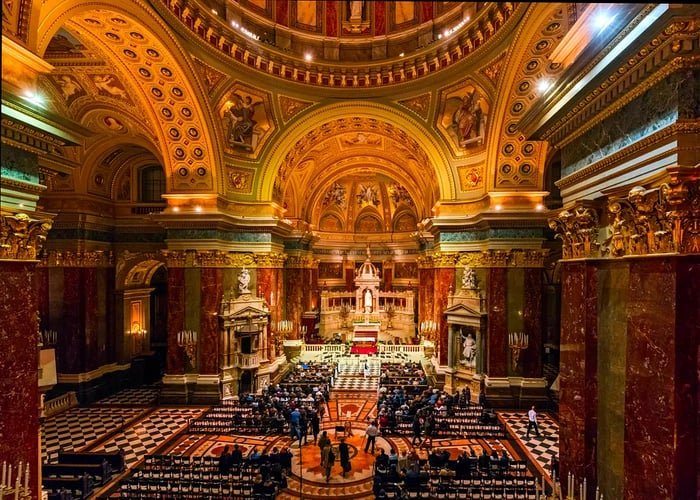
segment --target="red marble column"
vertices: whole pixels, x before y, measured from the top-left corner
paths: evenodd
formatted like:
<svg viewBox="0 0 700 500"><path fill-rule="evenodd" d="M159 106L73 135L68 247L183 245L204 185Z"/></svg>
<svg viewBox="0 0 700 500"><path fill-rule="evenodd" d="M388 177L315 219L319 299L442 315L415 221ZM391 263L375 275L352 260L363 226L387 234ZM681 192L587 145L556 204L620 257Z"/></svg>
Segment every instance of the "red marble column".
<svg viewBox="0 0 700 500"><path fill-rule="evenodd" d="M100 316L98 313L98 302L100 295L100 290L98 289L97 268L81 268L82 279L83 299L81 312L84 317L84 335L83 356L85 357L84 366L84 371L89 372L95 370L100 367L101 363L100 349L98 343L98 331L105 326L100 324Z"/></svg>
<svg viewBox="0 0 700 500"><path fill-rule="evenodd" d="M37 267L35 275L35 288L37 291L37 309L39 313L40 323L39 327L41 331L50 329L54 329L50 323L49 300L49 276L48 267Z"/></svg>
<svg viewBox="0 0 700 500"><path fill-rule="evenodd" d="M199 373L210 375L219 373L219 354L220 349L218 313L224 290L223 281L223 268L202 268L200 282L201 290L199 336L198 340L200 353L199 364Z"/></svg>
<svg viewBox="0 0 700 500"><path fill-rule="evenodd" d="M596 484L597 398L597 310L598 270L588 263L571 263L563 262L562 267L562 302L559 417L560 421L559 447L560 453L560 476L566 478L570 472L580 481L584 476L590 485ZM566 480L562 486L566 490Z"/></svg>
<svg viewBox="0 0 700 500"><path fill-rule="evenodd" d="M64 268L62 321L58 328L58 341L56 353L57 359L57 372L67 374L77 374L85 372L87 367L83 350L85 343L85 317L83 313L83 302L84 298L82 268Z"/></svg>
<svg viewBox="0 0 700 500"><path fill-rule="evenodd" d="M631 500L658 498L697 498L698 490L697 482L698 438L698 385L697 374L700 331L700 258L641 258L630 263L629 296L627 308L627 344L625 398L624 498Z"/></svg>
<svg viewBox="0 0 700 500"><path fill-rule="evenodd" d="M39 357L37 333L37 303L34 285L35 262L0 261L0 318L0 365L2 369L0 380L0 461L6 461L16 467L20 461L29 465L32 491L32 498L39 498L37 487L39 448L38 444L39 428L39 399L37 366Z"/></svg>
<svg viewBox="0 0 700 500"><path fill-rule="evenodd" d="M507 300L507 268L488 268L487 272L488 280L487 300L488 316L486 346L486 371L488 376L494 378L506 377L508 373L507 362L507 314L506 308Z"/></svg>
<svg viewBox="0 0 700 500"><path fill-rule="evenodd" d="M393 266L388 267L385 265L383 269L384 269L383 274L383 278L384 290L387 291L391 291L392 287L393 273Z"/></svg>
<svg viewBox="0 0 700 500"><path fill-rule="evenodd" d="M435 282L433 302L434 302L436 311L441 312L447 308L449 290L454 287L455 277L456 272L454 268L438 268L435 273ZM448 325L443 316L439 318L439 364L445 367L448 363Z"/></svg>
<svg viewBox="0 0 700 500"><path fill-rule="evenodd" d="M287 274L286 289L286 310L287 312L286 319L294 321L295 328L301 325L303 310L304 287L305 269L301 268L290 268L286 270ZM299 338L298 333L296 331L290 335L290 338L295 339Z"/></svg>
<svg viewBox="0 0 700 500"><path fill-rule="evenodd" d="M418 293L419 322L436 319L434 315L434 305L433 301L434 291L434 269L422 268L419 271L419 295Z"/></svg>
<svg viewBox="0 0 700 500"><path fill-rule="evenodd" d="M523 376L527 378L537 378L542 377L543 337L542 333L543 289L543 280L542 269L536 268L526 268L524 275L524 288L525 292L524 299L523 317L524 329L529 335L529 347L521 353L521 361L523 365Z"/></svg>
<svg viewBox="0 0 700 500"><path fill-rule="evenodd" d="M184 268L170 267L168 274L168 329L167 366L166 370L168 375L180 375L185 373L185 355L182 348L177 343L177 333L185 329L185 277Z"/></svg>

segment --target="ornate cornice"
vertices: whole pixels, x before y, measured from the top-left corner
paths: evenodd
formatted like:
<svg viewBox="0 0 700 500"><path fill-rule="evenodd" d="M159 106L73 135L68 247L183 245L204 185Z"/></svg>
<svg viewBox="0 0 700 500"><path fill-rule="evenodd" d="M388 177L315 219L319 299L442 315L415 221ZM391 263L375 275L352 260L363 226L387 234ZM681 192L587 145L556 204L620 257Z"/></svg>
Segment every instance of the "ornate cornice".
<svg viewBox="0 0 700 500"><path fill-rule="evenodd" d="M36 260L38 255L42 248L46 239L48 231L52 228L52 221L49 219L33 219L28 215L24 213L0 213L0 260Z"/></svg>
<svg viewBox="0 0 700 500"><path fill-rule="evenodd" d="M607 156L601 160L577 171L555 182L555 185L563 191L587 179L609 171L625 159L647 149L655 144L663 141L675 135L690 135L700 133L700 121L695 120L691 121L679 121L625 147Z"/></svg>
<svg viewBox="0 0 700 500"><path fill-rule="evenodd" d="M41 258L40 267L75 267L82 268L113 267L115 261L112 252L108 252L100 250L90 251L65 251L51 250L42 252Z"/></svg>

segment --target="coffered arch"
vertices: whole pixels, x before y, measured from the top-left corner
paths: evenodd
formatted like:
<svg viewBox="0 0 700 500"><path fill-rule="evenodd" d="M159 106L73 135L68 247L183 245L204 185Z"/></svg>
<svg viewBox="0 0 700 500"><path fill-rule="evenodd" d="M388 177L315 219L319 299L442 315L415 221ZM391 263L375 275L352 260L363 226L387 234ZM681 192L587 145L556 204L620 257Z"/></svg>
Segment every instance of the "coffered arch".
<svg viewBox="0 0 700 500"><path fill-rule="evenodd" d="M317 200L322 194L321 186L327 186L336 177L349 168L363 168L372 172L391 172L393 177L412 191L411 195L421 199L427 213L440 199L455 199L457 191L457 178L440 142L421 124L406 114L386 106L363 101L336 104L301 114L287 128L270 151L264 165L258 190L259 199L283 202L287 188L294 189L297 197L302 196ZM300 192L300 186L295 186L301 176L314 181L314 192Z"/></svg>
<svg viewBox="0 0 700 500"><path fill-rule="evenodd" d="M46 50L54 34L62 27L99 48L99 52L108 64L104 72L92 75L93 82L106 96L111 94L118 99L133 99L144 112L143 122L156 136L156 146L160 151L168 181L167 192L216 192L220 189L218 167L222 163L222 150L214 135L214 119L205 97L206 93L193 68L191 61L173 34L146 4L135 1L112 3L100 3L76 1L55 1L45 3L39 30L45 35L39 41L38 50L40 54ZM114 71L123 76L125 82L115 82Z"/></svg>

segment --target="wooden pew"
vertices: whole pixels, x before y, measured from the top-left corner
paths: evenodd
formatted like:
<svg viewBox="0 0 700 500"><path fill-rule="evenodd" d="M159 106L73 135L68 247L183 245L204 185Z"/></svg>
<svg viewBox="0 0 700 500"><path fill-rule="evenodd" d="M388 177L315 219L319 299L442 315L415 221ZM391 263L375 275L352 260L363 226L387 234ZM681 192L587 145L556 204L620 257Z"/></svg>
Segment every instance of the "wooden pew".
<svg viewBox="0 0 700 500"><path fill-rule="evenodd" d="M70 477L81 476L87 473L97 482L98 477L101 484L107 483L111 477L111 467L107 461L103 460L100 464L87 463L81 464L66 463L50 464L42 464L42 474L44 477L61 476L69 476Z"/></svg>
<svg viewBox="0 0 700 500"><path fill-rule="evenodd" d="M68 490L77 498L88 498L92 493L94 489L94 483L89 474L84 474L83 476L73 477L42 477L42 484L44 489L59 493L62 490Z"/></svg>
<svg viewBox="0 0 700 500"><path fill-rule="evenodd" d="M58 454L58 463L63 464L101 464L105 459L111 467L111 471L116 473L124 471L126 467L125 460L125 455L122 449L116 452L68 452L60 451Z"/></svg>

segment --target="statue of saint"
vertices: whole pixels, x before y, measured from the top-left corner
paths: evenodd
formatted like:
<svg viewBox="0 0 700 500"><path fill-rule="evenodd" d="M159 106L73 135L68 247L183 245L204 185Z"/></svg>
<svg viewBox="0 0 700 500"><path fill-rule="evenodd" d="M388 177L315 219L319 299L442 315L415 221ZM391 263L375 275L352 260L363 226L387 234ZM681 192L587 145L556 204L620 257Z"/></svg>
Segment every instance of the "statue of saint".
<svg viewBox="0 0 700 500"><path fill-rule="evenodd" d="M249 271L245 268L243 268L238 277L239 286L239 290L240 294L250 294L249 286L251 277Z"/></svg>
<svg viewBox="0 0 700 500"><path fill-rule="evenodd" d="M469 266L465 266L462 277L462 286L461 284L462 289L467 289L471 290L476 289L476 277L474 272Z"/></svg>
<svg viewBox="0 0 700 500"><path fill-rule="evenodd" d="M465 338L464 336L463 345L463 352L462 350L463 357L462 364L469 366L475 366L476 362L476 348L477 350L476 342L474 338L472 333L470 331Z"/></svg>

